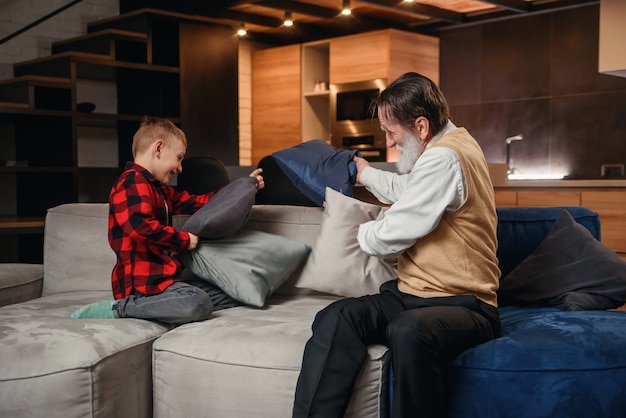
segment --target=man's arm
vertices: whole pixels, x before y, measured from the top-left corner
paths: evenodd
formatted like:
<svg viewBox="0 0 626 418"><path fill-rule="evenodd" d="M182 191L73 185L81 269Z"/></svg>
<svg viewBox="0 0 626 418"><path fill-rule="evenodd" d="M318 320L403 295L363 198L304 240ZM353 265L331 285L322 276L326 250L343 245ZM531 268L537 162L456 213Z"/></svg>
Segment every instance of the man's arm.
<svg viewBox="0 0 626 418"><path fill-rule="evenodd" d="M396 256L411 246L419 239L429 234L438 224L445 211L458 209L463 203L465 196L465 185L459 160L455 153L448 148L438 147L427 150L420 158L413 170L408 175L395 175L388 190L391 195L398 193L396 200L381 219L365 223L360 226L357 237L360 246L366 253L383 257ZM372 187L384 187L386 181L393 178L385 174L382 180L377 177ZM375 170L370 167L362 171L363 182L370 182L368 171ZM398 177L403 180L398 183ZM401 185L397 188L395 182Z"/></svg>

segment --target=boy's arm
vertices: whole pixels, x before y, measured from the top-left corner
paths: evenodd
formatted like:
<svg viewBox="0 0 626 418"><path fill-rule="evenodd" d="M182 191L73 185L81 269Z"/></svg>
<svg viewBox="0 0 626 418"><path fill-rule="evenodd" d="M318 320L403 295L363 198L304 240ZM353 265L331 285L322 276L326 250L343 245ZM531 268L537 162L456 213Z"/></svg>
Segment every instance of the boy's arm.
<svg viewBox="0 0 626 418"><path fill-rule="evenodd" d="M212 198L217 192L212 192L197 195L191 194L186 191L179 191L170 186L167 186L170 194L170 198L173 203L172 214L193 214Z"/></svg>

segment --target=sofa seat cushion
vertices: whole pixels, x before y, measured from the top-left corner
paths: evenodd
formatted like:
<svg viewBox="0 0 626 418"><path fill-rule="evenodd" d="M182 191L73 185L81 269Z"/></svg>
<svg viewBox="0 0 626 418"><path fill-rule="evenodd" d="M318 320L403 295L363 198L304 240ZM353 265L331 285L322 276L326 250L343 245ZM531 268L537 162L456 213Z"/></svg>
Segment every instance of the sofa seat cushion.
<svg viewBox="0 0 626 418"><path fill-rule="evenodd" d="M0 307L0 416L48 416L51 411L62 411L65 417L99 417L122 416L146 417L151 415L151 348L153 340L168 330L168 327L152 322L134 319L96 320L70 319L69 314L84 304L112 297L109 292L90 291L53 295L10 306Z"/></svg>
<svg viewBox="0 0 626 418"><path fill-rule="evenodd" d="M271 297L263 309L240 307L215 312L214 317L202 322L183 325L157 339L154 345L154 417L191 416L242 417L291 417L291 408L305 344L311 334L311 325L316 313L337 298L311 295L294 298ZM387 403L387 347L373 345L369 350L369 357L357 382L357 387L347 416L378 417L382 405Z"/></svg>
<svg viewBox="0 0 626 418"><path fill-rule="evenodd" d="M495 417L512 416L525 417L622 416L626 408L626 312L588 311L565 311L550 307L536 308L505 307L500 309L502 328L501 337L466 351L456 358L451 367L450 378L454 383L451 398L451 417Z"/></svg>

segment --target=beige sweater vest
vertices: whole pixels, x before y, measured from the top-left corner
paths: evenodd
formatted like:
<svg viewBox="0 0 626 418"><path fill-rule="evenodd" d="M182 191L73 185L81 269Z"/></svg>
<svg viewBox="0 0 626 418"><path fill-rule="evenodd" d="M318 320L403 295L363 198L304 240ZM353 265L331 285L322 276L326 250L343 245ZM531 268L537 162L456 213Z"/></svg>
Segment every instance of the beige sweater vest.
<svg viewBox="0 0 626 418"><path fill-rule="evenodd" d="M496 291L498 287L500 272L496 255L497 245L497 217L495 209L493 186L490 179L486 161L479 145L464 128L459 128L446 135L434 145L452 149L459 157L466 185L466 199L458 210L445 212L440 222L430 234L419 240L398 258L399 291L422 297L435 297L472 294L490 305L497 306Z"/></svg>

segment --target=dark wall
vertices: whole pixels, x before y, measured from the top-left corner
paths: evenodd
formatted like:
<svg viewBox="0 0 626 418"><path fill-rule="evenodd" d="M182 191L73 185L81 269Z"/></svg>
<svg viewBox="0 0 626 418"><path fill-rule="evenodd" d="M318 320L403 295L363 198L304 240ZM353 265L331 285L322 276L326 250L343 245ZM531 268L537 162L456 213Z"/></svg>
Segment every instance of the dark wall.
<svg viewBox="0 0 626 418"><path fill-rule="evenodd" d="M453 120L459 126L465 126L475 137L484 149L488 162L505 163L505 138L520 133L524 133L524 140L511 144L511 165L523 173L552 172L564 173L576 177L599 177L601 163L626 164L626 78L598 74L599 5L594 5L552 13L519 18L446 31L441 34L441 66L440 85L449 102Z"/></svg>
<svg viewBox="0 0 626 418"><path fill-rule="evenodd" d="M238 115L238 39L234 36L232 28L192 23L180 23L180 69L181 127L185 131L189 141L187 156L209 156L217 158L227 165L237 165L239 160Z"/></svg>

